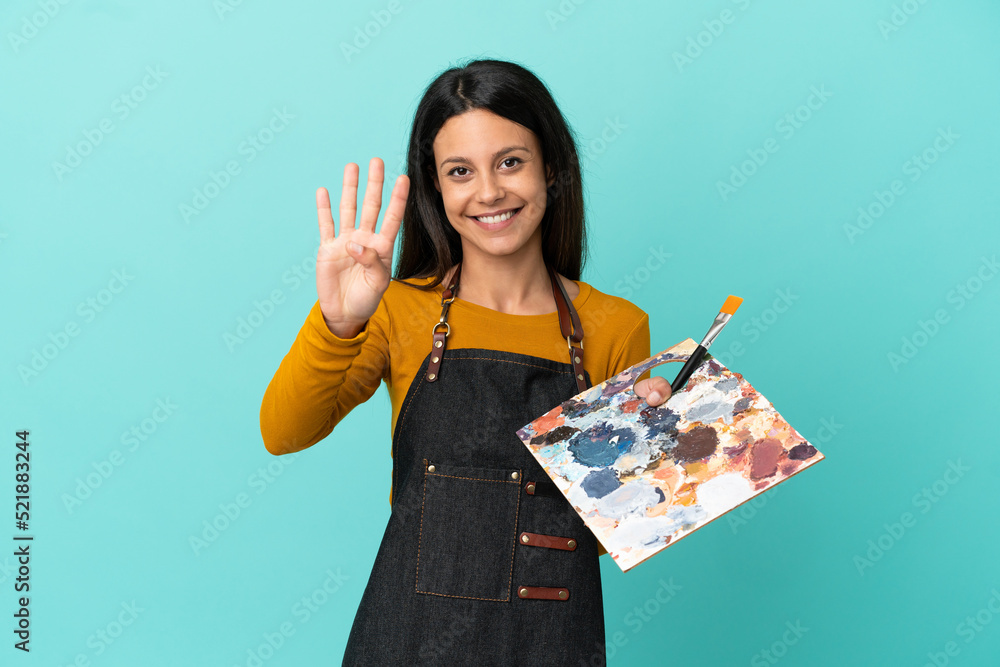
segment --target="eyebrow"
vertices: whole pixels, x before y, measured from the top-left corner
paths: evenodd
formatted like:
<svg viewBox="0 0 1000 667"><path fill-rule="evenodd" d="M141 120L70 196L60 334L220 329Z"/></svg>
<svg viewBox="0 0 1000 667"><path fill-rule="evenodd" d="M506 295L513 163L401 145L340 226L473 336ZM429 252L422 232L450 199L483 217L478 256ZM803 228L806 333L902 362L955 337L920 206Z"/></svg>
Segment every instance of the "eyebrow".
<svg viewBox="0 0 1000 667"><path fill-rule="evenodd" d="M517 150L523 150L526 152L531 153L530 149L524 146L516 145L514 146L508 146L499 150L493 154L492 159L494 160L507 153ZM446 159L439 165L442 167L451 162L472 162L468 158L455 156Z"/></svg>

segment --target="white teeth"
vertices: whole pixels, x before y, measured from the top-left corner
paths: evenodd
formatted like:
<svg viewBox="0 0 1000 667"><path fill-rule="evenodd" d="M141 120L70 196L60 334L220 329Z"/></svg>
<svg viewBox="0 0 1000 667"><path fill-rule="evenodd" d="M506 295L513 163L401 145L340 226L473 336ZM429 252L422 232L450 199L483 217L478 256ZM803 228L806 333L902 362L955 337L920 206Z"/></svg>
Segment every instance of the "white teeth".
<svg viewBox="0 0 1000 667"><path fill-rule="evenodd" d="M476 219L482 222L492 224L504 221L510 218L517 210L512 210L497 216L476 216Z"/></svg>

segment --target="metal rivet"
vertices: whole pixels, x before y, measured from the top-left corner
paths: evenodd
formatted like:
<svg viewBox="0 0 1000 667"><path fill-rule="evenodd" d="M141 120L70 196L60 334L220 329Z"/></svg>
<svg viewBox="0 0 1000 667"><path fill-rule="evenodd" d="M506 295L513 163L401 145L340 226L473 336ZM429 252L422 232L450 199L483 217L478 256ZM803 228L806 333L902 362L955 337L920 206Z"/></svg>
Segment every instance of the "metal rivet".
<svg viewBox="0 0 1000 667"><path fill-rule="evenodd" d="M438 348L439 348L442 346L442 342L440 341L435 341L434 346Z"/></svg>
<svg viewBox="0 0 1000 667"><path fill-rule="evenodd" d="M432 359L433 364L434 363L437 363L440 359L440 357L436 356L435 355Z"/></svg>
<svg viewBox="0 0 1000 667"><path fill-rule="evenodd" d="M427 467L428 472L435 472L436 469L434 465L432 464Z"/></svg>
<svg viewBox="0 0 1000 667"><path fill-rule="evenodd" d="M519 477L519 473L516 471L511 473L511 477L513 480L517 480Z"/></svg>
<svg viewBox="0 0 1000 667"><path fill-rule="evenodd" d="M567 547L572 548L570 549L575 548L576 544L575 540L571 539L567 541Z"/></svg>
<svg viewBox="0 0 1000 667"><path fill-rule="evenodd" d="M526 597L528 593L527 589L523 587L519 589L518 593L520 597Z"/></svg>
<svg viewBox="0 0 1000 667"><path fill-rule="evenodd" d="M567 598L567 592L563 590L560 590L558 594L559 599L564 600Z"/></svg>
<svg viewBox="0 0 1000 667"><path fill-rule="evenodd" d="M437 376L433 373L432 373L428 375L428 379L431 380L432 380Z"/></svg>
<svg viewBox="0 0 1000 667"><path fill-rule="evenodd" d="M522 535L521 538L522 543L528 543L530 539L531 538L527 535Z"/></svg>
<svg viewBox="0 0 1000 667"><path fill-rule="evenodd" d="M574 359L575 363L580 363L581 360L580 359L578 356L575 356Z"/></svg>
<svg viewBox="0 0 1000 667"><path fill-rule="evenodd" d="M530 493L534 493L535 489L535 485L534 483L530 483L526 485L526 491Z"/></svg>
<svg viewBox="0 0 1000 667"><path fill-rule="evenodd" d="M583 380L584 379L582 374L578 374L577 377L579 380Z"/></svg>

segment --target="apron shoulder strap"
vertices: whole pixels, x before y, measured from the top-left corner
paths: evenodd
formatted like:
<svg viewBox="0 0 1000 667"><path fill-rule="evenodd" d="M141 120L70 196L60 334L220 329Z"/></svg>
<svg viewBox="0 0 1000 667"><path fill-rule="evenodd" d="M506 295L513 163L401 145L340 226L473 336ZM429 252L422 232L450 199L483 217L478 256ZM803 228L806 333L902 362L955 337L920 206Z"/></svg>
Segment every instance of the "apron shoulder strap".
<svg viewBox="0 0 1000 667"><path fill-rule="evenodd" d="M577 312L567 294L564 287L552 267L547 265L548 270L553 287L553 291L559 315L561 332L566 339L577 385L580 392L586 390L589 386L586 381L583 365L583 341L584 331ZM574 347L570 341L579 343L579 347Z"/></svg>
<svg viewBox="0 0 1000 667"><path fill-rule="evenodd" d="M577 312L556 273L550 265L546 265L551 280L554 298L556 302L562 336L566 339L577 385L580 392L589 388L583 366L583 342L584 330ZM448 309L455 297L459 286L459 277L461 270L461 263L459 263L454 274L442 294L442 313L439 321L435 323L432 329L433 339L431 358L428 365L426 380L432 382L436 380L439 374L447 337L450 332L450 326L446 321ZM444 331L437 330L443 325ZM574 347L573 342L580 344Z"/></svg>

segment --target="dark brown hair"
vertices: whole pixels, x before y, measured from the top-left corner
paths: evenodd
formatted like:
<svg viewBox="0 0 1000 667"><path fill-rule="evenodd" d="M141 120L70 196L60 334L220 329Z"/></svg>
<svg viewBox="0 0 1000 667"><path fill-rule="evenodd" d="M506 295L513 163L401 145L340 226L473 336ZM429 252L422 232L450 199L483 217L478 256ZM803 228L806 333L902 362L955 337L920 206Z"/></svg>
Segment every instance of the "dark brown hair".
<svg viewBox="0 0 1000 667"><path fill-rule="evenodd" d="M434 289L462 257L461 238L447 219L441 194L435 187L432 175L435 171L432 143L440 129L449 118L474 109L484 109L519 124L532 131L538 138L547 172L554 181L547 189L547 202L541 225L543 259L559 273L572 280L579 281L586 253L583 189L576 139L544 83L526 68L512 62L481 58L444 71L427 88L416 110L410 136L407 158L407 173L410 185L401 231L401 248L393 280L433 276L434 280L424 286L412 285L422 289Z"/></svg>

